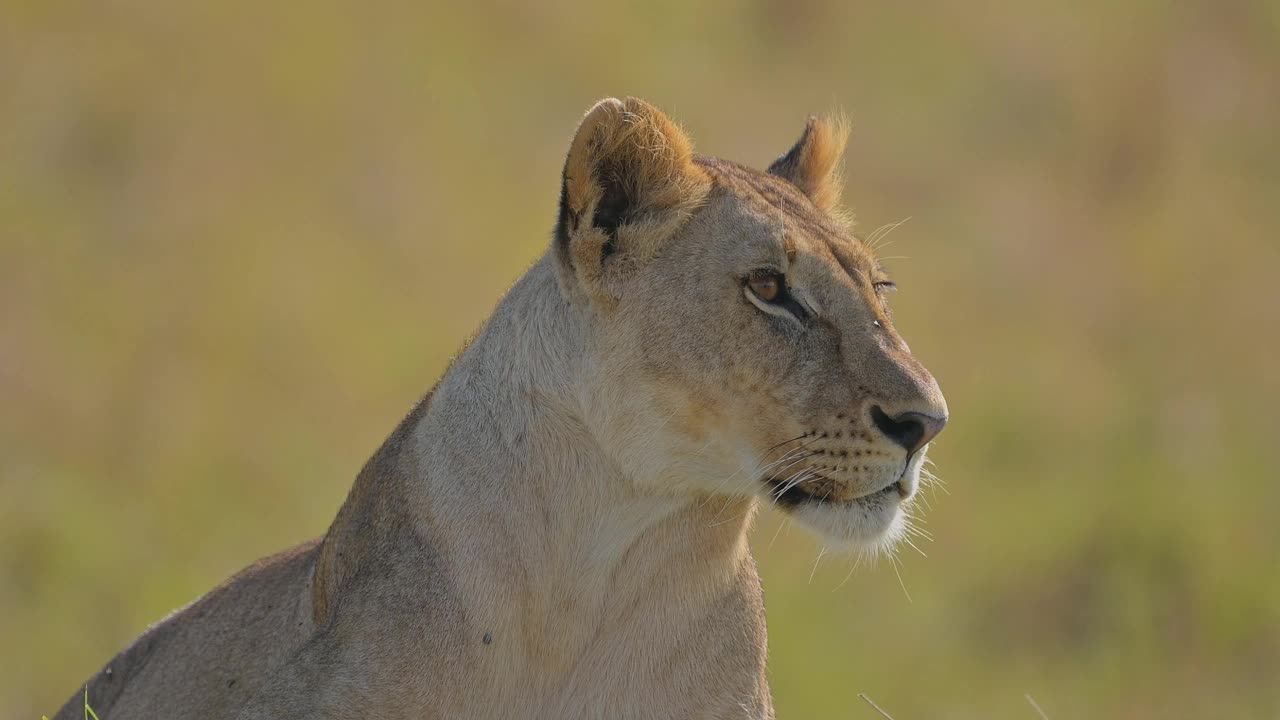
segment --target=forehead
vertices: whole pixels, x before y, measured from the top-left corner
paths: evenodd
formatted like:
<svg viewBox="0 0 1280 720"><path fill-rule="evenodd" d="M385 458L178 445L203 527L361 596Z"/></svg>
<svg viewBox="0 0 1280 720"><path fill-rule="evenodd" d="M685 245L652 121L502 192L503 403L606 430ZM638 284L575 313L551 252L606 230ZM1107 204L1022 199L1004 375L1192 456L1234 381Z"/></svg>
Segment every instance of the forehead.
<svg viewBox="0 0 1280 720"><path fill-rule="evenodd" d="M700 157L696 160L712 177L718 189L734 199L735 216L757 230L738 240L754 241L768 249L774 249L780 242L789 255L794 251L840 265L849 275L872 272L878 266L870 249L847 228L845 224L819 209L797 188L781 178L718 158Z"/></svg>

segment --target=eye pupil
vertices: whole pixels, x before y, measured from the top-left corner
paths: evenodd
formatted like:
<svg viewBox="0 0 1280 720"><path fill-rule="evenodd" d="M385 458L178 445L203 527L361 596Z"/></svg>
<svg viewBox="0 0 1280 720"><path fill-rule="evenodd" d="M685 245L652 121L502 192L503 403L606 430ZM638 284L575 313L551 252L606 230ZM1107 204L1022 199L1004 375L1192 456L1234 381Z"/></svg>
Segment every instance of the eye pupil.
<svg viewBox="0 0 1280 720"><path fill-rule="evenodd" d="M773 274L767 274L754 277L749 280L749 286L754 293L763 300L767 302L771 302L778 298L782 289L782 281L779 275Z"/></svg>

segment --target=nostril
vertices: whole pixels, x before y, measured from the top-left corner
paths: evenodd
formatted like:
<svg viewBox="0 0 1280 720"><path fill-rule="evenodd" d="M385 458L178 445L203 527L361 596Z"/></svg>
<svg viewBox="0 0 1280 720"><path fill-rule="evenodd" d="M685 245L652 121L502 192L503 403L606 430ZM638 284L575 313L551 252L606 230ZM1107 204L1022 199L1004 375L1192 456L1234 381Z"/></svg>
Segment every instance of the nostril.
<svg viewBox="0 0 1280 720"><path fill-rule="evenodd" d="M906 412L892 418L878 406L872 406L871 417L877 428L887 437L911 453L917 451L935 437L941 430L946 421L916 412Z"/></svg>
<svg viewBox="0 0 1280 720"><path fill-rule="evenodd" d="M924 426L913 418L905 418L895 419L890 417L878 406L873 406L871 410L872 419L879 430L887 437L910 452L917 448L920 439L924 434Z"/></svg>

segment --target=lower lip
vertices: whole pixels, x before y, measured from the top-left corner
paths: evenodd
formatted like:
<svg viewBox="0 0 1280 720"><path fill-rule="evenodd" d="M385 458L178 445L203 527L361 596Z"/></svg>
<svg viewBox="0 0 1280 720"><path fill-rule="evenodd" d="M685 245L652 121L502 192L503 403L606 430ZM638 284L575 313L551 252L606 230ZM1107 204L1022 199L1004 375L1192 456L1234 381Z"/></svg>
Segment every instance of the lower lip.
<svg viewBox="0 0 1280 720"><path fill-rule="evenodd" d="M858 503L864 503L882 497L896 496L898 498L905 498L907 494L905 487L900 480L875 492L846 500L833 500L809 493L796 487L790 488L780 496L773 495L774 502L785 507L793 507L805 504L820 504L840 505Z"/></svg>

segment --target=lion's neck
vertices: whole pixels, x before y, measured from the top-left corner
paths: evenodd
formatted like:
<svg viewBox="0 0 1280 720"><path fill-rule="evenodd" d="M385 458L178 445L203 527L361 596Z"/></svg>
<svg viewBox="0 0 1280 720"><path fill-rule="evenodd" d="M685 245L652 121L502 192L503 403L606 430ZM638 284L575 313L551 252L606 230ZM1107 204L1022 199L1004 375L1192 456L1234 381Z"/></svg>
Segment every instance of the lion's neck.
<svg viewBox="0 0 1280 720"><path fill-rule="evenodd" d="M750 501L658 495L637 490L599 445L584 422L578 397L582 358L580 316L560 297L548 260L541 261L512 290L481 333L447 373L401 445L404 491L422 532L443 546L455 585L469 607L468 615L487 632L518 631L526 653L536 653L552 666L580 659L597 630L620 619L631 627L647 612L666 624L651 630L654 642L683 625L677 615L705 613L712 602L756 580L745 539L754 506Z"/></svg>

